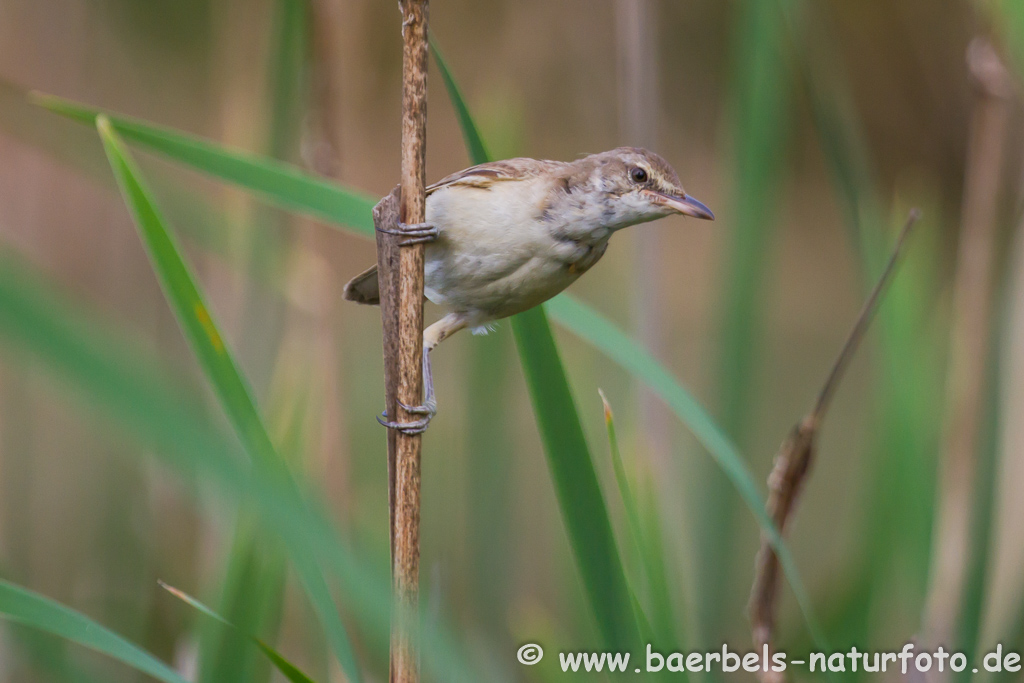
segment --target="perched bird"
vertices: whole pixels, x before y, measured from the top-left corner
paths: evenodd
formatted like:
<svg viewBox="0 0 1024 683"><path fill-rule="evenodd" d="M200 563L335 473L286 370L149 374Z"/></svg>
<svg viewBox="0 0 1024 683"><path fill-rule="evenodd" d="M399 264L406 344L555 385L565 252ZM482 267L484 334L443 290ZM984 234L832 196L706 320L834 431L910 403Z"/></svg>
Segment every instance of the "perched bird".
<svg viewBox="0 0 1024 683"><path fill-rule="evenodd" d="M423 350L425 405L406 409L425 417L408 423L382 422L411 434L423 431L436 411L428 354L440 341L467 327L485 333L489 323L535 307L567 288L604 255L611 235L620 229L676 213L712 221L715 217L705 205L685 193L675 171L661 156L641 148L623 147L567 162L520 158L481 164L451 175L426 188L426 223L402 226L394 232L407 236L402 245L425 243L425 297L450 312L425 330ZM344 289L344 299L366 304L380 304L376 265L351 280Z"/></svg>

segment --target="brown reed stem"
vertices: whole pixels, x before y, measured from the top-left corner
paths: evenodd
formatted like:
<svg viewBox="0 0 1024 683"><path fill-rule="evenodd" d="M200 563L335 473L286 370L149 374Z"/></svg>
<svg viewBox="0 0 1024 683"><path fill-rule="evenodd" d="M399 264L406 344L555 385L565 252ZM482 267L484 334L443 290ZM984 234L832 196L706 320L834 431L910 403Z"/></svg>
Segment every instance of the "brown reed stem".
<svg viewBox="0 0 1024 683"><path fill-rule="evenodd" d="M835 392L853 355L861 342L902 257L911 231L920 216L920 211L912 209L883 272L864 305L841 351L836 359L812 409L791 431L777 453L774 466L768 480L769 492L766 509L780 532L784 533L813 460L817 434ZM767 646L771 652L774 631L780 569L777 556L766 538L762 537L748 609L752 625L753 640L758 649ZM780 675L768 671L761 676L765 683L779 681Z"/></svg>
<svg viewBox="0 0 1024 683"><path fill-rule="evenodd" d="M393 591L390 672L390 683L415 683L419 682L418 606L421 437L389 429L388 445ZM396 236L378 232L378 264L380 276L387 410L390 419L402 422L412 421L420 417L408 413L400 404L414 406L422 403L422 370L424 245L398 247ZM376 225L394 228L399 220L408 224L425 222L425 166L428 33L428 0L402 0L403 86L401 185L376 207L374 214Z"/></svg>

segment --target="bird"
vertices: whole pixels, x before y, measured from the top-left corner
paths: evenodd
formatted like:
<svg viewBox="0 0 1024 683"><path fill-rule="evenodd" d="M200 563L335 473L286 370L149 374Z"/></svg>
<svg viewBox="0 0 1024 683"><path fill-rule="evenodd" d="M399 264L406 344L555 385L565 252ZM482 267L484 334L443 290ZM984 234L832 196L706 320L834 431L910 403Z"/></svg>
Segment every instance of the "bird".
<svg viewBox="0 0 1024 683"><path fill-rule="evenodd" d="M675 214L714 221L711 209L685 192L673 167L656 153L637 147L621 147L568 162L517 158L479 164L450 175L426 188L425 222L382 230L405 236L400 245L425 244L424 292L426 299L446 310L447 314L424 330L423 344L424 405L403 408L421 418L399 423L377 417L383 425L411 434L423 432L438 409L430 369L430 353L443 340L463 329L485 334L494 322L536 307L566 289L604 256L612 235L624 228ZM381 301L376 264L346 283L343 299L376 306Z"/></svg>

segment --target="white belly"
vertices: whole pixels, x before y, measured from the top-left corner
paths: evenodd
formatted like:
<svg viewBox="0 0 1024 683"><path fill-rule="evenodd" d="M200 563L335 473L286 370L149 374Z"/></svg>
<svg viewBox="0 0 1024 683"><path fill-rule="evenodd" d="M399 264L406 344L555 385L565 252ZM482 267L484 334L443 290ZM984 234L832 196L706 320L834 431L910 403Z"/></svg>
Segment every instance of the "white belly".
<svg viewBox="0 0 1024 683"><path fill-rule="evenodd" d="M455 311L471 314L476 324L512 315L542 303L563 290L579 277L580 273L568 265L579 245L552 238L549 225L541 218L548 189L545 182L534 181L496 182L488 189L461 187L439 189L427 198L426 219L439 229L439 239L426 248L426 296L433 302Z"/></svg>

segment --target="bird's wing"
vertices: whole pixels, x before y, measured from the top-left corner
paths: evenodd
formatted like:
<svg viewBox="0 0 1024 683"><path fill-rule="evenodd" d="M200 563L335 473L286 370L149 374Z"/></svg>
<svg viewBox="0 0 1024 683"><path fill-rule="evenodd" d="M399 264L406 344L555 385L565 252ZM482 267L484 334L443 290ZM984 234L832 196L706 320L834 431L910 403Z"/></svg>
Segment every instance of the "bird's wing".
<svg viewBox="0 0 1024 683"><path fill-rule="evenodd" d="M535 177L546 171L565 165L561 162L536 160L527 158L517 158L507 160L483 163L452 174L427 187L426 191L428 195L440 189L457 185L486 189L492 187L496 183L504 181L525 179Z"/></svg>
<svg viewBox="0 0 1024 683"><path fill-rule="evenodd" d="M507 160L484 163L463 170L448 176L426 188L427 195L440 189L457 185L486 189L501 181L526 179L536 177L546 172L557 171L565 168L567 164L555 161L544 161L526 158L516 158ZM377 266L373 266L346 283L343 293L343 299L365 304L380 305L380 296Z"/></svg>

